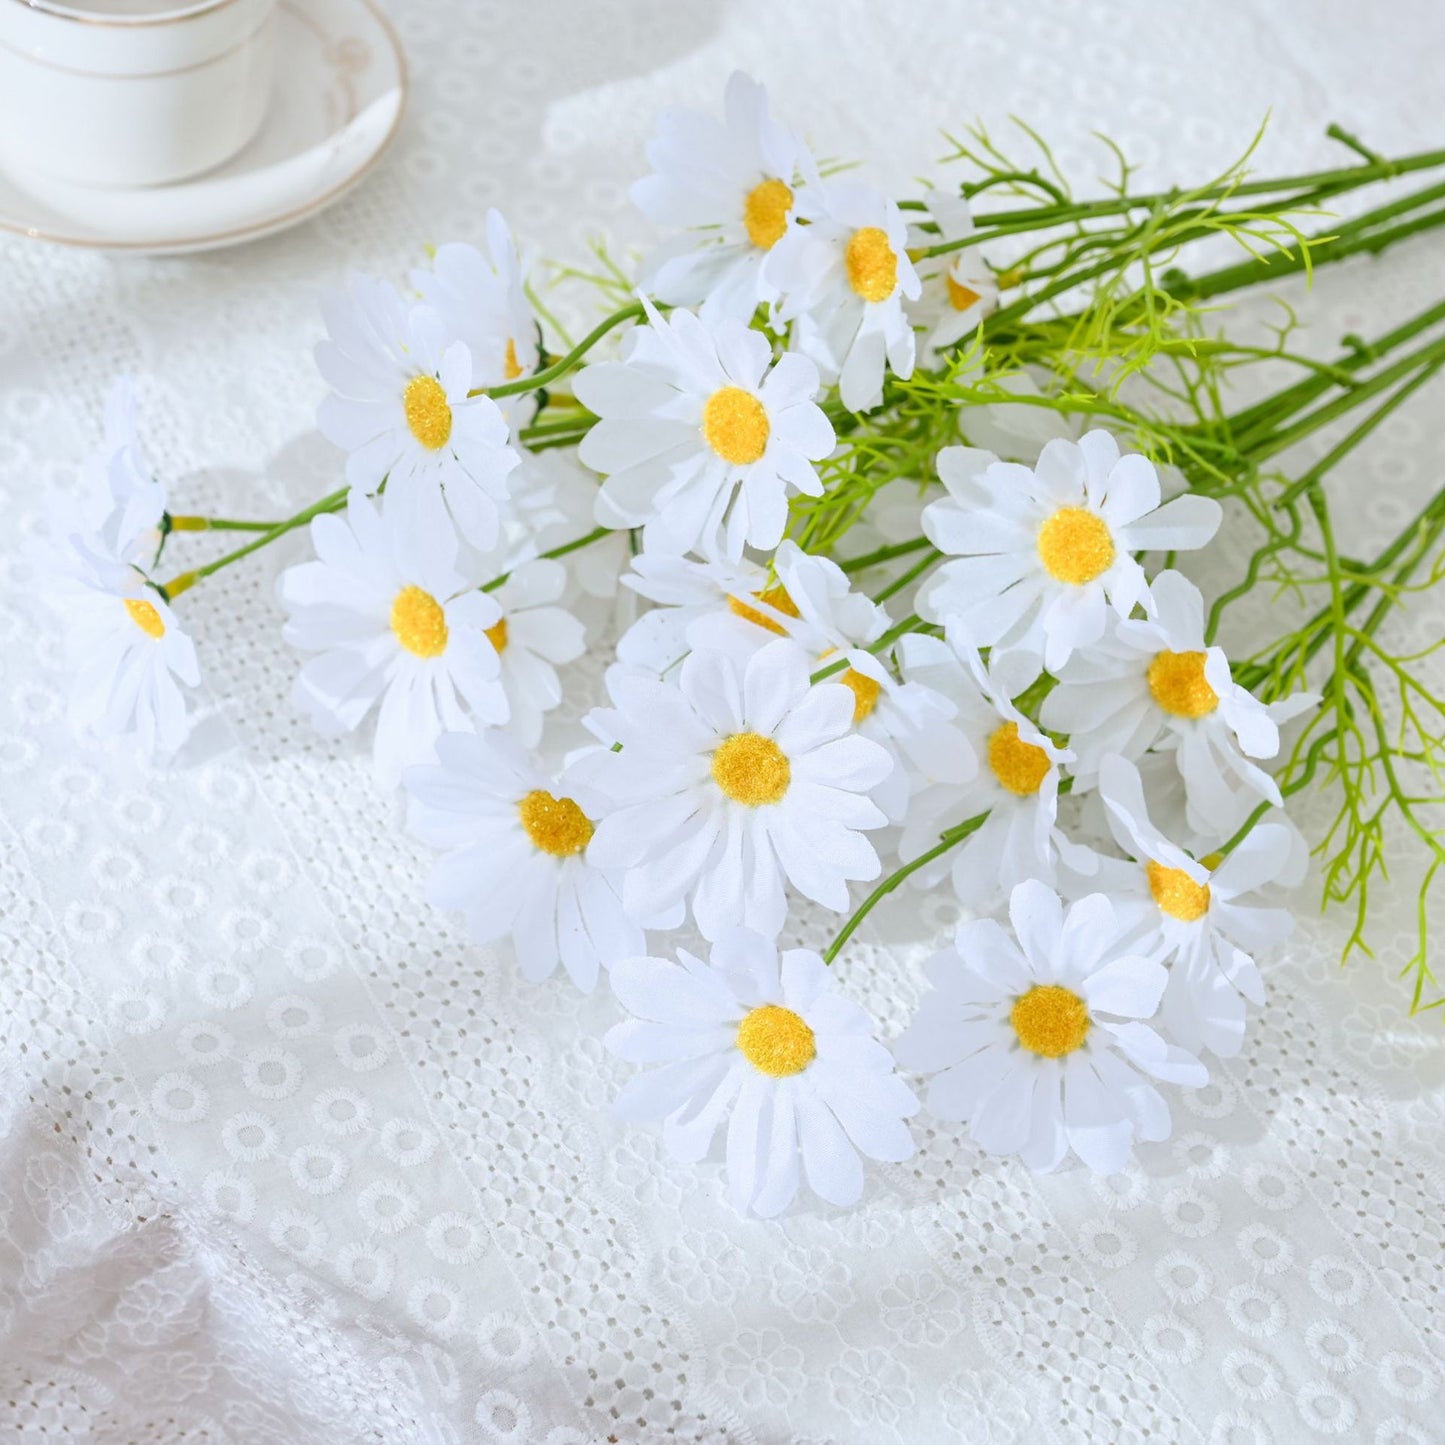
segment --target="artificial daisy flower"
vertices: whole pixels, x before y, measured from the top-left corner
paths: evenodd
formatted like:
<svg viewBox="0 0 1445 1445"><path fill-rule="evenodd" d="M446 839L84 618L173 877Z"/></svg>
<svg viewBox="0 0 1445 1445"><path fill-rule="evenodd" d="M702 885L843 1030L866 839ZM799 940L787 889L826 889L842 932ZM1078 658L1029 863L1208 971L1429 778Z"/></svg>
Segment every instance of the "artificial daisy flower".
<svg viewBox="0 0 1445 1445"><path fill-rule="evenodd" d="M1014 888L1009 901L1010 933L995 919L970 920L959 925L953 947L936 954L924 967L933 989L893 1049L901 1066L931 1075L925 1099L927 1109L940 1119L967 1123L970 1138L991 1154L1016 1154L1034 1171L1052 1171L1071 1150L1096 1174L1114 1174L1126 1164L1133 1142L1167 1139L1171 1125L1168 1104L1146 1077L1196 1087L1207 1083L1207 1070L1193 1055L1168 1043L1142 1020L1154 1017L1168 978L1162 965L1117 950L1118 923L1108 897L1095 893L1064 909L1057 894L1039 881L1027 881Z"/></svg>
<svg viewBox="0 0 1445 1445"><path fill-rule="evenodd" d="M946 697L915 678L900 682L869 647L890 628L887 610L853 589L846 573L831 559L804 553L794 542L784 541L775 552L774 566L778 581L773 600L793 618L778 625L810 651L820 666L846 660L847 667L834 676L855 694L854 722L859 732L883 745L894 758L894 768L873 795L893 823L901 821L908 804L910 777L926 772L933 782L964 785L975 777L978 762L968 741L951 722L956 708Z"/></svg>
<svg viewBox="0 0 1445 1445"><path fill-rule="evenodd" d="M660 1122L669 1155L689 1164L704 1159L725 1119L728 1194L739 1212L774 1217L794 1199L802 1176L820 1199L843 1207L857 1202L864 1186L861 1156L896 1163L911 1157L914 1144L905 1121L918 1110L916 1096L897 1076L887 1049L874 1039L868 1013L836 991L832 974L815 952L784 950L751 930L730 928L717 939L707 963L680 949L677 962L638 957L613 964L612 989L631 1017L608 1031L605 1042L613 1052L632 1063L656 1065L627 1082L614 1109L623 1120Z"/></svg>
<svg viewBox="0 0 1445 1445"><path fill-rule="evenodd" d="M830 181L806 190L807 223L782 241L769 261L768 273L784 295L777 316L791 323L790 344L814 360L826 378L838 378L842 403L854 412L870 409L881 401L885 364L904 380L913 374L916 338L904 310L904 301L918 299L922 284L907 254L907 227L896 204L881 193L853 182Z"/></svg>
<svg viewBox="0 0 1445 1445"><path fill-rule="evenodd" d="M595 474L580 465L572 451L554 447L537 453L521 449L522 462L513 477L513 491L505 531L509 543L508 560L512 565L579 541L597 530L594 516L598 485ZM567 553L568 594L604 600L617 598L619 579L631 560L630 537L626 531L614 531Z"/></svg>
<svg viewBox="0 0 1445 1445"><path fill-rule="evenodd" d="M510 934L524 975L535 982L550 976L559 962L584 992L594 988L600 967L644 952L644 932L624 913L616 879L589 864L585 854L595 828L593 802L575 788L566 770L558 779L542 772L515 739L499 729L478 733L444 733L436 743L437 765L409 767L403 777L410 799L408 826L423 841L447 851L430 873L426 896L434 906L464 912L472 938L486 944Z"/></svg>
<svg viewBox="0 0 1445 1445"><path fill-rule="evenodd" d="M166 489L154 476L140 441L137 422L138 408L133 384L127 376L114 382L105 404L103 445L84 462L81 475L85 498L82 508L84 521L93 521L93 528L82 525L81 530L98 532L117 556L139 561L141 552L151 551L159 540L158 529L166 509ZM71 517L70 533L76 530L76 518Z"/></svg>
<svg viewBox="0 0 1445 1445"><path fill-rule="evenodd" d="M1192 1051L1208 1050L1225 1058L1238 1054L1244 1036L1246 1003L1262 1004L1264 990L1255 955L1282 943L1293 924L1289 912L1249 901L1252 894L1278 882L1289 864L1292 837L1280 824L1262 823L1253 828L1225 859L1214 853L1198 859L1167 839L1151 822L1138 769L1121 757L1112 754L1101 761L1098 786L1114 841L1133 861L1112 860L1100 866L1121 921L1128 929L1130 950L1169 963L1170 975L1159 1018L1171 1038Z"/></svg>
<svg viewBox="0 0 1445 1445"><path fill-rule="evenodd" d="M599 822L589 856L597 866L626 869L624 899L634 918L662 913L686 897L703 936L715 940L727 926L742 925L775 937L786 917L785 884L838 913L849 908L848 882L878 877L880 860L862 831L882 825L885 817L867 796L893 766L887 751L852 731L854 693L837 683L809 684L810 658L795 643L781 638L753 654L744 664L719 651L693 652L682 662L675 685L614 668L608 678L615 708L594 710L587 721L596 737L621 749L602 751L577 766L616 807Z"/></svg>
<svg viewBox="0 0 1445 1445"><path fill-rule="evenodd" d="M136 394L129 378L121 377L112 385L105 402L103 441L81 464L78 488L72 492L48 491L43 497L44 523L26 548L30 574L45 581L37 593L64 615L68 600L92 593L96 579L94 554L146 569L154 560L162 539L160 527L166 508L166 489L153 476L138 438ZM90 539L84 547L76 546L76 538Z"/></svg>
<svg viewBox="0 0 1445 1445"><path fill-rule="evenodd" d="M967 356L958 380L983 387L996 399L972 401L959 417L968 445L991 452L1000 459L1034 464L1048 442L1061 439L1077 443L1081 436L1093 426L1093 419L1086 412L1055 409L1062 404L1056 379L1040 368L1027 368L1001 375L988 375L983 354ZM1182 472L1170 463L1154 462L1163 501L1171 501L1190 489Z"/></svg>
<svg viewBox="0 0 1445 1445"><path fill-rule="evenodd" d="M444 731L507 721L508 707L497 650L489 632L503 619L499 601L457 571L455 532L433 533L395 525L376 503L353 491L344 515L322 514L309 524L316 560L288 568L278 580L279 598L290 615L283 634L289 643L314 655L304 664L293 691L294 700L324 734L352 732L374 708L377 712L373 756L378 778L394 784L406 764L430 760L436 739ZM394 503L389 493L384 504L388 515Z"/></svg>
<svg viewBox="0 0 1445 1445"><path fill-rule="evenodd" d="M706 321L731 317L746 323L761 304L776 300L777 292L765 275L764 262L777 243L794 227L794 202L799 170L812 174L813 166L797 136L770 116L766 88L738 71L727 81L722 122L704 112L666 107L659 113L646 153L654 172L635 183L630 193L635 204L656 224L687 229L648 258L641 278L645 290L671 305L699 306Z"/></svg>
<svg viewBox="0 0 1445 1445"><path fill-rule="evenodd" d="M1241 822L1239 792L1247 790L1246 814L1260 798L1279 806L1282 800L1275 779L1248 759L1272 759L1280 749L1279 724L1316 701L1305 694L1268 708L1232 680L1229 662L1222 650L1205 642L1205 612L1199 591L1179 573L1166 570L1150 585L1156 612L1152 618L1117 620L1093 646L1069 659L1040 711L1044 726L1070 735L1080 786L1091 786L1102 758L1113 753L1134 760L1153 748L1171 752L1185 785L1190 826L1197 833L1224 838Z"/></svg>
<svg viewBox="0 0 1445 1445"><path fill-rule="evenodd" d="M83 538L78 535L71 540L77 562L69 569L64 604L70 623L67 641L73 683L69 714L74 725L102 737L134 733L144 756L173 753L185 740L190 726L182 683L194 687L200 680L195 648L168 603L137 568L121 558L99 537Z"/></svg>
<svg viewBox="0 0 1445 1445"><path fill-rule="evenodd" d="M473 361L465 342L448 341L444 319L429 306L407 306L391 285L355 274L345 293L332 295L322 304L329 337L315 348L319 371L333 390L321 403L317 424L325 437L347 450L346 478L352 488L372 495L385 481L390 498L424 531L448 530L447 511L466 540L482 551L498 542L502 507L508 496L508 479L519 458L508 445L508 422L490 398L468 394L475 385Z"/></svg>
<svg viewBox="0 0 1445 1445"><path fill-rule="evenodd" d="M734 562L697 560L668 553L656 554L644 551L632 559L631 570L621 579L627 588L656 605L639 617L618 640L617 656L624 664L661 677L672 670L688 653L699 647L716 647L745 656L785 632L776 604L790 605L775 586L770 590L768 570L744 558Z"/></svg>
<svg viewBox="0 0 1445 1445"><path fill-rule="evenodd" d="M556 667L576 660L585 650L585 628L577 618L557 604L566 589L566 569L559 560L540 559L518 565L502 584L487 594L500 610L486 634L500 661L501 682L509 708L509 730L524 747L535 747L541 738L544 714L561 704L563 693Z"/></svg>
<svg viewBox="0 0 1445 1445"><path fill-rule="evenodd" d="M920 880L929 885L951 864L954 888L964 905L983 912L997 906L1017 883L1029 878L1054 882L1060 858L1083 873L1092 868L1092 854L1070 842L1057 823L1061 766L1072 761L1072 754L1056 744L1013 705L1006 658L993 660L986 670L975 653L959 653L941 639L911 633L900 640L898 655L903 676L943 695L955 708L952 726L962 737L976 766L960 781L953 777L966 763L946 757L920 760L914 775L914 794L906 813L898 854L905 862L918 858L939 842L941 833L985 813L985 821L941 862L920 872Z"/></svg>
<svg viewBox="0 0 1445 1445"><path fill-rule="evenodd" d="M802 356L785 355L774 362L767 338L734 319L710 325L681 309L665 319L648 304L649 324L633 329L624 342L621 361L592 364L575 377L575 396L601 418L580 444L579 459L606 477L597 502L597 522L610 527L644 527L644 547L656 551L716 553L720 543L732 560L740 557L745 544L770 549L783 537L790 491L821 496L823 487L812 465L828 456L836 441L831 424L812 399L818 388L817 368Z"/></svg>
<svg viewBox="0 0 1445 1445"><path fill-rule="evenodd" d="M975 332L981 322L997 308L1001 284L974 244L962 248L918 264L923 290L919 300L909 308L911 318L925 330L924 355L930 358ZM919 244L926 246L942 242L964 242L975 233L974 221L967 201L961 196L930 189L923 200L928 215L937 225L936 233L919 233Z"/></svg>
<svg viewBox="0 0 1445 1445"><path fill-rule="evenodd" d="M1151 462L1138 454L1121 455L1112 435L1096 429L1074 443L1058 439L1045 445L1033 469L970 448L950 447L939 453L937 470L950 496L931 503L922 514L925 534L940 550L953 556L920 590L919 612L974 646L1022 650L1039 655L1048 671L1056 672L1076 649L1096 643L1104 634L1108 605L1123 619L1139 604L1152 616L1155 608L1143 571L1133 552L1195 550L1211 540L1223 515L1217 501L1189 494L1161 506L1159 477Z"/></svg>
<svg viewBox="0 0 1445 1445"><path fill-rule="evenodd" d="M472 387L492 387L535 372L539 357L539 328L526 294L526 268L505 219L496 209L489 209L486 218L486 252L466 243L447 243L434 251L431 269L413 269L410 280L421 298L441 317L449 339L465 343L472 361ZM499 408L516 425L524 425L535 413L537 400L535 391L501 399Z"/></svg>

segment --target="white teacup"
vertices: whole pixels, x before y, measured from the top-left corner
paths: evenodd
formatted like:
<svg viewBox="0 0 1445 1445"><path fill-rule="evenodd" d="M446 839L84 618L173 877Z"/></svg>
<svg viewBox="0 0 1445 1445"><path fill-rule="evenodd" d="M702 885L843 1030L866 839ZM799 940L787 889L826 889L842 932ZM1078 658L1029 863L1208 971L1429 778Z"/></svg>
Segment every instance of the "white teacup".
<svg viewBox="0 0 1445 1445"><path fill-rule="evenodd" d="M275 0L0 0L0 164L23 175L27 171L88 186L129 187L159 184L197 175L228 160L255 135L265 114L271 88Z"/></svg>

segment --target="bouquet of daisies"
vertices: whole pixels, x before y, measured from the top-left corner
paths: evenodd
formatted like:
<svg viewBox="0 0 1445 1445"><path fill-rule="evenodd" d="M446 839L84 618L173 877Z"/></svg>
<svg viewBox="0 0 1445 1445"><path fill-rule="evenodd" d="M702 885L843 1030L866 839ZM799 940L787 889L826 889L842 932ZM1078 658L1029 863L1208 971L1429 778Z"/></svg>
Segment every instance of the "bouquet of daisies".
<svg viewBox="0 0 1445 1445"><path fill-rule="evenodd" d="M1394 199L1326 233L1301 229L1331 198L1445 162L1445 153L1386 160L1340 132L1356 159L1338 170L1257 182L1238 167L1191 190L1136 195L1126 166L1105 198L1075 201L1042 146L1020 161L981 131L955 145L971 179L901 201L817 160L749 77L733 76L718 115L662 112L633 199L670 236L632 272L605 255L582 278L616 306L580 341L563 332L501 215L489 213L482 245L444 244L400 285L356 275L324 304L319 430L345 454L344 485L287 519L251 521L179 514L143 459L131 390L118 386L80 499L65 506L50 563L72 623L75 722L165 756L183 745L199 661L176 604L194 585L305 527L313 553L280 576L286 638L301 656L292 699L325 734L366 733L380 784L405 789L409 827L439 853L425 892L484 944L507 940L525 977L611 989L619 1015L606 1044L637 1069L615 1104L621 1118L658 1125L671 1155L697 1163L720 1151L738 1210L772 1217L801 1190L846 1206L863 1192L863 1160L906 1160L920 1106L981 1148L1050 1171L1072 1156L1103 1173L1170 1131L1169 1090L1204 1085L1212 1058L1238 1054L1311 848L1282 808L1309 781L1339 785L1348 832L1381 798L1413 821L1406 769L1440 762L1439 717L1363 742L1359 701L1402 672L1381 627L1415 572L1439 568L1440 494L1373 561L1338 554L1323 478L1445 359L1439 335L1442 304L1328 365L1258 346L1211 333L1213 297L1402 240L1445 220L1428 190ZM847 988L846 945L872 908L900 886L950 894L966 919L925 966L928 988L903 1034L887 1043ZM562 748L554 714L600 641L584 622L619 582L633 604L577 746ZM1232 663L1216 639L1228 607L1263 588L1303 599L1324 587L1324 606ZM1207 600L1177 565L1212 542L1226 518L1256 533L1240 582ZM1301 368L1296 384L1231 412L1225 398L1254 365L1283 359ZM1359 407L1364 419L1301 477L1273 459ZM251 533L243 544L175 574L163 566L185 533ZM1372 866L1329 853L1326 888L1363 906ZM1196 241L1243 243L1249 256L1202 275L1176 265ZM1431 872L1445 851L1433 822L1416 827ZM823 951L800 946L830 914L837 931ZM1310 664L1328 648L1338 665L1313 691Z"/></svg>

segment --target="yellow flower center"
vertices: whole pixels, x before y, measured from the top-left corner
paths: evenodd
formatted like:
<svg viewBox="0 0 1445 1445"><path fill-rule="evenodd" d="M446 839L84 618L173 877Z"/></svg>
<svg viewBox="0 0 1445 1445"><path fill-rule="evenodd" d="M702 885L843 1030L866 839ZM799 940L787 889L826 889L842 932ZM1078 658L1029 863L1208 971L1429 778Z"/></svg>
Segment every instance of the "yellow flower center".
<svg viewBox="0 0 1445 1445"><path fill-rule="evenodd" d="M136 626L153 639L160 639L165 633L165 624L160 614L153 604L143 599L127 598L124 602L125 609Z"/></svg>
<svg viewBox="0 0 1445 1445"><path fill-rule="evenodd" d="M790 761L773 740L752 731L727 737L713 754L712 775L718 786L729 799L750 807L779 803L787 791L791 780Z"/></svg>
<svg viewBox="0 0 1445 1445"><path fill-rule="evenodd" d="M423 446L435 451L447 444L452 428L452 413L443 386L431 375L419 375L409 381L403 394L403 405L407 424L414 438Z"/></svg>
<svg viewBox="0 0 1445 1445"><path fill-rule="evenodd" d="M796 1012L779 1005L769 1004L752 1009L739 1024L736 1041L738 1049L759 1072L777 1078L793 1075L805 1070L817 1054L814 1031Z"/></svg>
<svg viewBox="0 0 1445 1445"><path fill-rule="evenodd" d="M881 684L874 679L849 667L837 680L854 693L853 722L857 724L867 718L874 710L881 692Z"/></svg>
<svg viewBox="0 0 1445 1445"><path fill-rule="evenodd" d="M1169 916L1183 922L1193 922L1204 916L1210 907L1211 895L1208 883L1197 883L1182 869L1169 867L1150 860L1145 868L1151 894L1159 909Z"/></svg>
<svg viewBox="0 0 1445 1445"><path fill-rule="evenodd" d="M749 465L759 460L766 450L770 432L768 416L761 402L747 391L735 386L725 386L714 392L703 407L702 429L706 442L718 456L732 465Z"/></svg>
<svg viewBox="0 0 1445 1445"><path fill-rule="evenodd" d="M1171 715L1192 719L1207 715L1217 708L1219 701L1218 695L1205 677L1206 654L1201 651L1176 652L1165 650L1157 654L1149 666L1147 676L1150 693L1161 708Z"/></svg>
<svg viewBox="0 0 1445 1445"><path fill-rule="evenodd" d="M744 205L744 226L753 245L763 250L770 250L785 233L788 217L794 202L793 192L783 181L770 177L754 187L747 195Z"/></svg>
<svg viewBox="0 0 1445 1445"><path fill-rule="evenodd" d="M573 856L584 851L593 836L594 825L572 798L557 798L545 790L533 790L519 801L518 810L523 827L533 845L539 850L557 857Z"/></svg>
<svg viewBox="0 0 1445 1445"><path fill-rule="evenodd" d="M786 629L776 620L734 597L729 597L728 606L733 613L743 619L778 635L786 635ZM758 600L784 615L794 618L799 616L798 609L782 585L774 585L755 595Z"/></svg>
<svg viewBox="0 0 1445 1445"><path fill-rule="evenodd" d="M398 593L393 603L390 616L391 629L401 645L415 656L425 659L435 658L445 651L448 640L448 629L443 608L432 595L415 585L408 585Z"/></svg>
<svg viewBox="0 0 1445 1445"><path fill-rule="evenodd" d="M509 639L507 618L503 617L498 622L484 630L484 634L492 645L499 655L506 649Z"/></svg>
<svg viewBox="0 0 1445 1445"><path fill-rule="evenodd" d="M509 338L506 345L503 370L505 381L511 381L521 376L523 370L517 356L516 346L514 338Z"/></svg>
<svg viewBox="0 0 1445 1445"><path fill-rule="evenodd" d="M847 277L852 290L865 301L874 303L883 301L891 297L897 285L898 258L883 230L876 227L864 227L854 232L845 248L845 262Z"/></svg>
<svg viewBox="0 0 1445 1445"><path fill-rule="evenodd" d="M956 280L951 274L946 274L947 295L951 306L956 310L961 312L966 310L980 299L979 294Z"/></svg>
<svg viewBox="0 0 1445 1445"><path fill-rule="evenodd" d="M1035 794L1050 770L1051 762L1043 747L1020 740L1017 722L1002 723L989 737L987 748L988 763L998 781L1006 790L1020 797Z"/></svg>
<svg viewBox="0 0 1445 1445"><path fill-rule="evenodd" d="M1016 999L1010 1014L1010 1021L1022 1046L1037 1055L1048 1058L1058 1058L1076 1050L1084 1044L1091 1022L1085 1001L1072 991L1059 985L1037 985Z"/></svg>
<svg viewBox="0 0 1445 1445"><path fill-rule="evenodd" d="M1115 560L1115 546L1107 525L1094 513L1082 507L1065 507L1056 511L1044 521L1037 535L1037 551L1045 569L1055 580L1074 585L1083 585L1094 580L1108 570Z"/></svg>

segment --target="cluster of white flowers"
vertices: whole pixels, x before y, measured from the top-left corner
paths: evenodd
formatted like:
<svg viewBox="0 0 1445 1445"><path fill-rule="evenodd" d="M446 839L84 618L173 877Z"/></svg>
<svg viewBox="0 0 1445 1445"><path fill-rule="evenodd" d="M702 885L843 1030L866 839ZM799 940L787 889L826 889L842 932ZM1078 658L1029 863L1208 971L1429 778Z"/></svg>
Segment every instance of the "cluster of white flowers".
<svg viewBox="0 0 1445 1445"><path fill-rule="evenodd" d="M51 498L49 531L38 544L37 567L52 580L50 595L65 617L68 670L72 679L70 713L76 726L99 737L134 735L145 754L174 752L186 738L190 725L184 685L194 688L201 681L195 649L164 595L153 587L145 569L157 550L167 520L165 487L153 476L138 435L136 395L129 379L120 379L107 398L103 443L82 468L78 496Z"/></svg>
<svg viewBox="0 0 1445 1445"><path fill-rule="evenodd" d="M1135 1141L1166 1137L1170 1107L1154 1083L1203 1085L1206 1054L1234 1054L1263 987L1255 956L1284 935L1289 915L1263 900L1297 871L1299 851L1283 817L1242 827L1281 795L1266 768L1291 707L1267 709L1234 682L1191 583L1140 559L1202 548L1220 526L1219 504L1189 493L1164 502L1157 468L1101 431L1051 441L1025 463L964 445L943 449L914 529L942 556L900 620L856 588L848 569L787 539L795 496L817 498L845 416L881 402L888 369L901 378L978 327L1005 284L968 245L916 269L898 204L856 181L822 179L800 139L771 117L763 88L740 74L728 83L723 120L683 110L661 114L636 204L677 233L642 269L643 317L612 355L559 380L595 418L573 463L526 445L546 355L519 253L501 216L489 214L485 249L444 245L402 292L360 275L325 305L320 430L346 452L347 497L309 522L314 556L282 574L287 640L305 654L293 696L323 732L350 733L370 718L377 778L406 788L411 829L440 852L427 892L485 943L508 938L528 979L563 970L585 990L605 972L625 1017L606 1039L638 1072L617 1101L621 1117L657 1121L674 1157L702 1161L722 1129L729 1193L739 1210L770 1217L807 1186L837 1206L860 1197L864 1159L905 1160L919 1101L897 1068L925 1076L924 1107L983 1147L1046 1171L1073 1154L1100 1172L1120 1169ZM165 502L139 457L129 405L116 405L107 440L104 514L75 538L76 578L99 599L90 645L120 662L83 673L82 716L172 748L185 730L179 680L195 683L195 654L144 566ZM933 988L891 1051L818 953L779 946L802 901L847 916L886 864L920 887L951 890L970 917L925 969ZM631 538L606 554L629 592L653 605L626 628L584 744L562 755L546 717L564 698L558 669L585 654L584 625L569 609L585 586L569 543L598 526ZM931 234L966 243L973 225L963 201L930 192ZM686 929L708 947L657 957L648 933Z"/></svg>
<svg viewBox="0 0 1445 1445"><path fill-rule="evenodd" d="M676 916L682 904L715 949L713 963L629 963L618 998L639 1019L610 1036L625 1058L664 1065L628 1088L628 1115L729 1123L728 1174L738 1205L768 1214L793 1192L798 1149L811 1187L834 1203L850 1192L810 1164L822 1085L839 1134L869 1157L895 1160L912 1097L892 1078L853 1075L851 1096L836 1093L835 991L789 991L787 963L819 979L818 961L773 963L792 895L843 913L854 903L847 884L879 877L879 831L924 887L949 886L972 916L926 970L934 988L894 1049L899 1064L929 1077L926 1106L939 1119L964 1123L979 1146L1051 1170L1071 1151L1098 1171L1122 1168L1134 1141L1166 1137L1170 1111L1151 1080L1199 1086L1208 1078L1201 1052L1227 1056L1241 1048L1247 1003L1263 999L1254 954L1282 939L1289 915L1257 900L1295 866L1294 834L1283 822L1259 822L1225 858L1214 856L1261 803L1280 803L1276 784L1255 760L1275 756L1286 708L1267 710L1233 682L1223 652L1205 644L1200 594L1172 569L1149 579L1133 554L1201 548L1218 528L1219 506L1193 495L1162 504L1155 467L1099 432L1049 443L1032 467L953 447L937 459L946 494L922 509L922 531L947 556L915 602L931 628L895 638L886 610L855 591L839 565L782 542L767 564L641 553L623 582L659 604L624 635L609 683L613 704L590 718L604 749L579 765L605 810L588 857L620 871L623 910ZM707 1138L664 1131L678 1157L697 1157ZM854 1064L878 1060L873 1039L845 1045ZM751 948L767 991L736 960ZM1161 821L1150 819L1140 765Z"/></svg>

